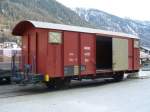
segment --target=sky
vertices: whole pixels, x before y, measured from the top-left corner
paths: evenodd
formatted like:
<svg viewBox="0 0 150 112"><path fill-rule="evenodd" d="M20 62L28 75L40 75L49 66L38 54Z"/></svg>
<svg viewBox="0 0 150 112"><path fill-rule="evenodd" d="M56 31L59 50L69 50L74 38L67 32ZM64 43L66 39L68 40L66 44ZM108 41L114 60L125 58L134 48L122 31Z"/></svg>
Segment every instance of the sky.
<svg viewBox="0 0 150 112"><path fill-rule="evenodd" d="M59 2L68 7L73 8L79 7L86 8L93 8L101 10L109 13L120 17L133 19L146 21L150 21L150 0L56 0Z"/></svg>

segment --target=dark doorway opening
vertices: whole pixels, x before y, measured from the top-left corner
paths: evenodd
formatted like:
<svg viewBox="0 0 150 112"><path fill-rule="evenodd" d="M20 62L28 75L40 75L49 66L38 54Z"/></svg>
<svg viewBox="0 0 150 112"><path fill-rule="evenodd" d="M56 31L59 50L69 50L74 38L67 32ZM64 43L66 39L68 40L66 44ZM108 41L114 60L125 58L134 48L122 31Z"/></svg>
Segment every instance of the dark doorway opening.
<svg viewBox="0 0 150 112"><path fill-rule="evenodd" d="M96 39L96 69L99 70L108 69L112 69L112 39L111 37L97 36Z"/></svg>

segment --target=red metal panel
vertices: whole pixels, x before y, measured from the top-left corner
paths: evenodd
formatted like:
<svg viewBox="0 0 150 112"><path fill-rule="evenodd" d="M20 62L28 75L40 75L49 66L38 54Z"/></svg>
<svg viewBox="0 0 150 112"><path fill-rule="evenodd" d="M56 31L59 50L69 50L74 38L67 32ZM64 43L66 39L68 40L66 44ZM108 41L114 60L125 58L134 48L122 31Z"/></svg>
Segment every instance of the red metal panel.
<svg viewBox="0 0 150 112"><path fill-rule="evenodd" d="M62 56L63 58L62 53L62 44L59 44L54 46L55 54L54 52L55 56L55 77L59 77L63 76L63 68L62 70L63 67L62 62L63 64L63 60Z"/></svg>
<svg viewBox="0 0 150 112"><path fill-rule="evenodd" d="M24 64L28 64L28 52L29 46L28 43L29 45L28 40L29 40L28 36L23 36L22 41L22 67Z"/></svg>
<svg viewBox="0 0 150 112"><path fill-rule="evenodd" d="M63 75L62 66L62 60L63 62L62 57L62 44L54 44L48 43L48 56L47 61L48 59L47 64L48 62L47 67L48 74L51 76L49 77L61 77Z"/></svg>
<svg viewBox="0 0 150 112"><path fill-rule="evenodd" d="M32 32L28 34L29 44L28 43L29 49L29 64L32 64L32 59L34 55L34 51L35 47L33 46L35 46L35 42L33 34L33 32Z"/></svg>
<svg viewBox="0 0 150 112"><path fill-rule="evenodd" d="M80 48L81 52L80 50L81 54L81 66L85 66L85 71L84 69L81 73L81 75L91 74L95 75L93 74L96 74L96 52L95 54L96 50L95 52L96 46L96 36L92 34L89 34L81 33L80 37L81 43L81 50Z"/></svg>
<svg viewBox="0 0 150 112"><path fill-rule="evenodd" d="M139 61L140 59L139 55L140 56L139 48L134 48L134 70L139 70L140 64L139 62L141 61Z"/></svg>
<svg viewBox="0 0 150 112"><path fill-rule="evenodd" d="M129 70L133 70L134 68L134 59L133 55L134 51L134 47L133 44L134 46L133 41L134 43L133 39L129 39L128 42L128 63L129 65L128 66Z"/></svg>
<svg viewBox="0 0 150 112"><path fill-rule="evenodd" d="M45 74L46 70L47 55L47 32L48 31L39 29L36 34L37 38L36 36L36 45L37 43L36 47L37 47L36 53L37 57L36 55L36 61L37 59L36 63L37 67L36 65L37 73L40 73Z"/></svg>
<svg viewBox="0 0 150 112"><path fill-rule="evenodd" d="M34 31L30 31L30 33L28 35L30 41L29 42L29 48L30 46L29 53L29 64L33 65L32 66L32 72L34 72L35 74L36 70L35 72L36 64L36 46L37 48L36 43L36 32Z"/></svg>
<svg viewBox="0 0 150 112"><path fill-rule="evenodd" d="M80 63L79 61L80 59L79 54L80 56L79 51L79 33L77 32L69 32L65 31L64 34L64 76L68 76L79 75L79 67Z"/></svg>
<svg viewBox="0 0 150 112"><path fill-rule="evenodd" d="M78 57L79 51L79 33L73 32L64 32L64 66L75 65L79 65Z"/></svg>
<svg viewBox="0 0 150 112"><path fill-rule="evenodd" d="M62 77L63 75L63 58L62 53L63 55L62 51L63 53L63 44L60 44L48 43L48 35L47 36L47 44L48 44L47 47L48 45L47 52L47 73L48 73L50 77ZM58 32L55 30L50 30L52 31L48 31L47 34L50 32Z"/></svg>

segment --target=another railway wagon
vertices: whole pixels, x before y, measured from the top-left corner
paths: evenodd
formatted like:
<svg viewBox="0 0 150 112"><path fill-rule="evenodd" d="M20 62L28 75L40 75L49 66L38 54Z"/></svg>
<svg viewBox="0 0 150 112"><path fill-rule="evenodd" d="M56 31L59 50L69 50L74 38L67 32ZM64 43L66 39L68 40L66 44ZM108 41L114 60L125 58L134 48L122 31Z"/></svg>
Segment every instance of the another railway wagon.
<svg viewBox="0 0 150 112"><path fill-rule="evenodd" d="M18 81L23 82L21 81L28 82L45 82L49 86L58 86L68 83L73 79L78 80L90 78L92 79L96 78L105 77L111 77L118 81L122 80L125 73L134 73L138 72L139 68L139 38L135 36L122 33L101 30L75 26L66 25L50 23L35 21L25 20L27 21L22 21L17 24L13 30L12 34L18 36L22 36L22 59L20 67L21 72L13 77Z"/></svg>
<svg viewBox="0 0 150 112"><path fill-rule="evenodd" d="M19 48L2 48L4 49L0 49L0 84L9 83L11 83L11 60L12 58L11 57L15 54L16 63L15 64L17 67L19 60L19 59L21 52L20 53L21 49Z"/></svg>

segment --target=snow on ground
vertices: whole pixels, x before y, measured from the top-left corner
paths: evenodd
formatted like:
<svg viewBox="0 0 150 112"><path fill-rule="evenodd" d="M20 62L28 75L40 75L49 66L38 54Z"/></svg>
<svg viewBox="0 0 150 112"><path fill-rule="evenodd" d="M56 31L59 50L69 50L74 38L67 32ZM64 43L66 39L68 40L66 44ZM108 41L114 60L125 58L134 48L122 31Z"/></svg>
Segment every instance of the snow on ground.
<svg viewBox="0 0 150 112"><path fill-rule="evenodd" d="M37 93L39 90L39 94L35 94L23 96L6 98L1 98L0 101L0 112L150 112L150 107L149 109L150 101L150 80L149 78L147 79L128 79L118 83L102 83L100 80L98 83L98 81L94 84L90 84L87 86L84 85L78 86L73 87L69 89L52 91L42 92L42 90L37 88L36 91ZM23 91L29 92L33 93L27 89Z"/></svg>
<svg viewBox="0 0 150 112"><path fill-rule="evenodd" d="M150 78L150 71L144 71L140 70L139 73L139 77L144 77L147 78L145 77Z"/></svg>

